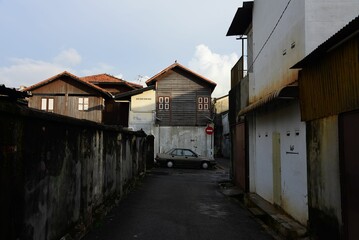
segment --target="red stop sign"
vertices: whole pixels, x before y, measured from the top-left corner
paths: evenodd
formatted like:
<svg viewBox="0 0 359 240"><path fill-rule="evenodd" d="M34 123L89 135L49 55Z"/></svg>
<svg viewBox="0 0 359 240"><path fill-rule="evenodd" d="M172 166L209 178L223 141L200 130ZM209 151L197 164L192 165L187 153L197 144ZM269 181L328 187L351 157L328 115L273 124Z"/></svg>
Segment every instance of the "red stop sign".
<svg viewBox="0 0 359 240"><path fill-rule="evenodd" d="M207 126L205 130L206 134L210 135L214 133L214 128L210 126Z"/></svg>

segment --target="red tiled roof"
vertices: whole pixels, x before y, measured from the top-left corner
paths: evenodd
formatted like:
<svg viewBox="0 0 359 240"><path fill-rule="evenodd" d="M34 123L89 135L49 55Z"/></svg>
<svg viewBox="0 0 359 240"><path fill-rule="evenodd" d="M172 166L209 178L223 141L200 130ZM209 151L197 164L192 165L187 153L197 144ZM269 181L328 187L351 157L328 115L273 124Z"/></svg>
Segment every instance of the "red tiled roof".
<svg viewBox="0 0 359 240"><path fill-rule="evenodd" d="M107 96L111 98L111 94L105 90L87 81L85 81L78 77L66 71L65 71L61 73L42 81L24 89L24 91L31 91L47 84L58 79L58 78L66 76L69 77L74 80L83 84L96 90L102 94Z"/></svg>
<svg viewBox="0 0 359 240"><path fill-rule="evenodd" d="M153 84L157 81L159 77L167 73L171 70L175 68L179 68L191 74L205 82L210 85L211 85L212 91L216 86L217 84L214 82L196 73L180 64L176 62L175 63L171 65L157 74L146 81L146 83L148 86Z"/></svg>
<svg viewBox="0 0 359 240"><path fill-rule="evenodd" d="M99 74L90 76L86 76L81 78L83 80L94 84L107 83L114 83L118 84L121 83L130 87L134 89L142 88L143 86L138 84L132 83L121 79L111 75L107 74L103 73L105 74Z"/></svg>

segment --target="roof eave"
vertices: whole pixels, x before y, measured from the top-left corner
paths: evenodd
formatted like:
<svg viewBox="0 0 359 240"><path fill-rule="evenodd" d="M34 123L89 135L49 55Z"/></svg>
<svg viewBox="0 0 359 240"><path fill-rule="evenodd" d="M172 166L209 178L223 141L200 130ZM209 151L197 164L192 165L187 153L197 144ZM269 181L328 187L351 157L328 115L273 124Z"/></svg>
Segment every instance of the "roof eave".
<svg viewBox="0 0 359 240"><path fill-rule="evenodd" d="M237 11L234 17L226 35L227 36L234 36L245 35L252 21L253 2L243 2L243 7L237 9Z"/></svg>

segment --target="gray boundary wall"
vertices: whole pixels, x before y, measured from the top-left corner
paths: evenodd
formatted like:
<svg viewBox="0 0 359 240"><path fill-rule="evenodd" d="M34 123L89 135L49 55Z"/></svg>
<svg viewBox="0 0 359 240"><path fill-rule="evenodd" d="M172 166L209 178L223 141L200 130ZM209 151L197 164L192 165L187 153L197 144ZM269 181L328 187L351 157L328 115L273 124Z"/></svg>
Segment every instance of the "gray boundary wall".
<svg viewBox="0 0 359 240"><path fill-rule="evenodd" d="M124 196L133 182L146 171L146 162L153 162L153 157L146 159L151 155L146 152L153 151L153 137L148 138L142 131L137 132L127 131L119 127L111 127L84 120L80 120L59 115L46 113L0 99L0 185L1 189L0 200L0 239L34 239L41 240L45 239L54 240L75 232L85 232L95 219Z"/></svg>

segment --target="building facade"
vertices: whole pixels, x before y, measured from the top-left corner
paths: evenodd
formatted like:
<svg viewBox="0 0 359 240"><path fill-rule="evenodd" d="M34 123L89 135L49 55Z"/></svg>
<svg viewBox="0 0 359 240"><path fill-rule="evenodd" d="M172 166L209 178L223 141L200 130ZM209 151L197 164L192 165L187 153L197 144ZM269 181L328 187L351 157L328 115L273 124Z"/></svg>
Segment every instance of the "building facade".
<svg viewBox="0 0 359 240"><path fill-rule="evenodd" d="M308 198L310 230L321 239L359 239L359 210L357 206L359 199L358 189L359 185L359 167L358 160L359 150L358 146L359 124L359 58L359 36L358 31L359 15L292 68L300 69L299 80L301 115L302 120L306 122L307 130L308 176Z"/></svg>
<svg viewBox="0 0 359 240"><path fill-rule="evenodd" d="M255 193L267 201L281 208L301 224L306 225L309 219L308 208L308 202L306 124L301 118L300 103L298 99L298 70L290 68L296 63L307 55L321 43L343 26L358 13L359 1L348 1L342 2L309 0L303 1L272 1L256 0L252 2L244 2L243 7L239 8L228 31L227 36L238 35L242 39L246 38L247 46L246 52L234 68L232 76L237 77L239 81L232 81L232 89L230 95L230 110L234 110L230 115L230 121L234 124L232 130L233 150L234 161L244 165L239 168L246 172L239 172L237 182L248 191ZM241 153L236 152L236 144L245 150ZM247 60L243 57L248 54Z"/></svg>

